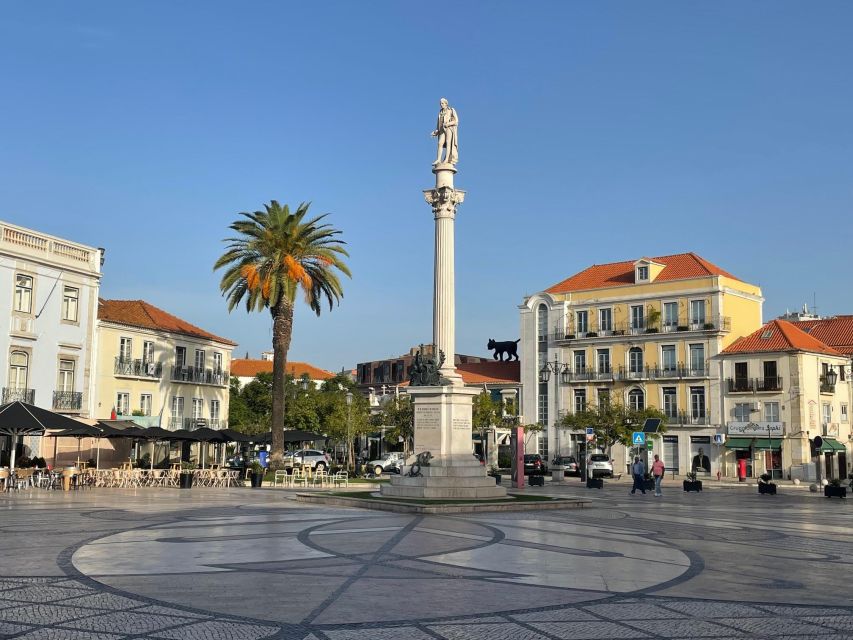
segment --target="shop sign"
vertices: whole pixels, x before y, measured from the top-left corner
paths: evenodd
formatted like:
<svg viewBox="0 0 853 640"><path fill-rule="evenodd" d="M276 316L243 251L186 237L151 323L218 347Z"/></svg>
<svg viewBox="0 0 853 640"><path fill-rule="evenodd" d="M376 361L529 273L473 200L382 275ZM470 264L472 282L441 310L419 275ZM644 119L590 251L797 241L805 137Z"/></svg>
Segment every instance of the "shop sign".
<svg viewBox="0 0 853 640"><path fill-rule="evenodd" d="M754 437L767 436L783 437L784 433L782 422L772 422L760 421L758 422L729 422L727 425L727 434L730 436L750 436Z"/></svg>

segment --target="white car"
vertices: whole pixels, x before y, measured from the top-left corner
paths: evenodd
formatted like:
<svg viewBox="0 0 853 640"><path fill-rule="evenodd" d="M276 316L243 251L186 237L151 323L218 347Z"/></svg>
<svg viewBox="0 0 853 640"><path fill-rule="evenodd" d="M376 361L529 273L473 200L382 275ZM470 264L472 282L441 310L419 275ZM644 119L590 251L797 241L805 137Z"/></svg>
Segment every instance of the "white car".
<svg viewBox="0 0 853 640"><path fill-rule="evenodd" d="M589 456L587 463L587 473L589 478L606 477L613 477L613 468L612 463L608 455L601 453L594 453Z"/></svg>
<svg viewBox="0 0 853 640"><path fill-rule="evenodd" d="M314 470L327 470L330 466L331 460L329 455L321 451L308 449L304 449L286 454L284 458L284 465L286 469L292 469L296 467L308 467Z"/></svg>
<svg viewBox="0 0 853 640"><path fill-rule="evenodd" d="M366 466L368 470L372 470L375 476L379 476L384 472L399 473L404 462L403 453L391 452L379 459L368 462Z"/></svg>

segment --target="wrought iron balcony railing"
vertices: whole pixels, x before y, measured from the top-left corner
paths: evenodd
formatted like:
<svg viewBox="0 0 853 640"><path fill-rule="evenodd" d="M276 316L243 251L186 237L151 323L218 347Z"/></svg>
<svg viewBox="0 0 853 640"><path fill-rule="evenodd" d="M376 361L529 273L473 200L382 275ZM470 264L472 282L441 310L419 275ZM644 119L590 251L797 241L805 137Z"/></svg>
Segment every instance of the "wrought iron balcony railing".
<svg viewBox="0 0 853 640"><path fill-rule="evenodd" d="M18 401L30 404L35 404L35 389L4 387L2 390L2 404Z"/></svg>
<svg viewBox="0 0 853 640"><path fill-rule="evenodd" d="M115 375L124 376L159 378L162 376L162 362L149 361L142 359L125 359L118 355L115 359L114 371Z"/></svg>
<svg viewBox="0 0 853 640"><path fill-rule="evenodd" d="M229 374L223 370L213 369L198 368L190 366L172 366L171 380L175 382L181 382L222 386L227 386L229 381Z"/></svg>
<svg viewBox="0 0 853 640"><path fill-rule="evenodd" d="M80 411L82 408L82 392L68 391L57 391L59 390L53 392L53 399L52 408L57 411Z"/></svg>

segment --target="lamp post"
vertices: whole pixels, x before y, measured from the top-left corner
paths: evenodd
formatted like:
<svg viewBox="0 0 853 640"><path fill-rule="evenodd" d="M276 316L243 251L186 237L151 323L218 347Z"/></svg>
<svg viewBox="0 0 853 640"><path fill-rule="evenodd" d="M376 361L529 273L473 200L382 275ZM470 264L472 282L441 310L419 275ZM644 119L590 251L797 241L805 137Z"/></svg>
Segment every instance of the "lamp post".
<svg viewBox="0 0 853 640"><path fill-rule="evenodd" d="M564 384L569 382L570 376L569 365L565 363L559 363L556 354L553 362L545 362L539 372L539 382L547 384L553 375L555 383L554 392L554 419L556 446L554 459L559 455L560 450L559 445L558 410L559 400L559 383L561 378Z"/></svg>
<svg viewBox="0 0 853 640"><path fill-rule="evenodd" d="M347 454L348 458L348 468L354 468L353 451L351 432L351 407L353 400L353 395L351 392L347 392L346 396L347 414L347 434L348 450Z"/></svg>

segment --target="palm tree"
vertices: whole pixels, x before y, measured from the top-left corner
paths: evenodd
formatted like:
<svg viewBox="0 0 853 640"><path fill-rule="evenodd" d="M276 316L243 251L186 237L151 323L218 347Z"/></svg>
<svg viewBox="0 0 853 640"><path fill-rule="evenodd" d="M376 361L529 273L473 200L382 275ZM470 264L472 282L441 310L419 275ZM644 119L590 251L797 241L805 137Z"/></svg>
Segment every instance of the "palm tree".
<svg viewBox="0 0 853 640"><path fill-rule="evenodd" d="M340 231L322 222L326 214L305 221L310 204L302 202L294 213L274 200L261 211L238 214L242 217L229 226L239 236L224 240L228 245L226 252L215 262L214 269L226 268L219 287L227 300L229 312L244 300L247 311L269 310L273 320L273 342L272 439L271 466L280 467L283 460L286 363L292 335L293 313L297 293L301 290L309 307L319 316L323 299L328 302L330 310L344 296L337 272L352 276L342 258L348 254L339 238Z"/></svg>

